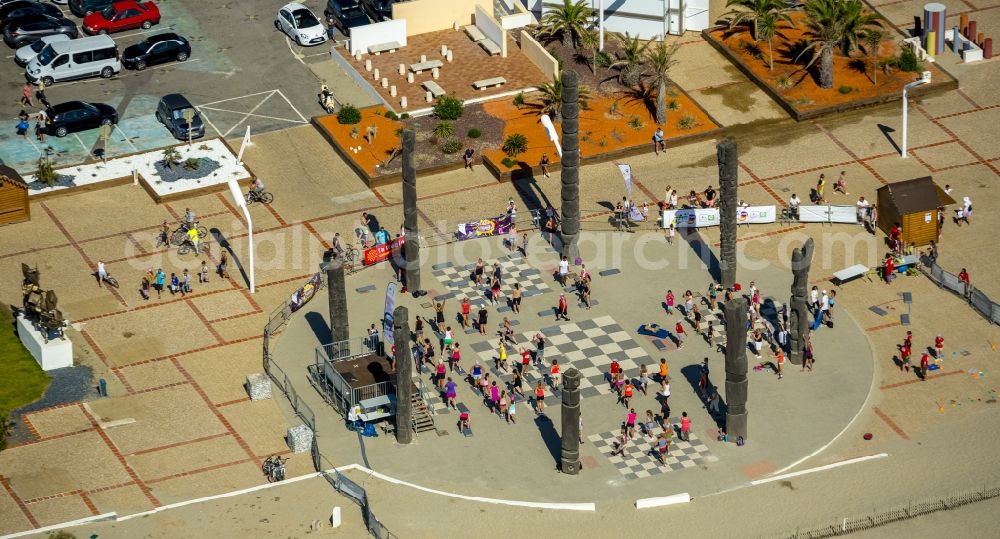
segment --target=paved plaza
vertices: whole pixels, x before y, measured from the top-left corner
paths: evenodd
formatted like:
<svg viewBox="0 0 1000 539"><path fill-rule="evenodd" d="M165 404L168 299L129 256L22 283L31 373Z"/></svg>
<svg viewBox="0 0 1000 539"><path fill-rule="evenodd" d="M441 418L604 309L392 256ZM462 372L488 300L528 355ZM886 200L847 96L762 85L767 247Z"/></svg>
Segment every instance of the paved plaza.
<svg viewBox="0 0 1000 539"><path fill-rule="evenodd" d="M613 232L609 206L625 195L618 169L609 163L584 166L581 172L581 256L594 278L592 310L583 309L554 279L558 256L536 230L529 230L528 256L512 256L498 238L446 243L456 224L501 214L512 197L525 223L528 209L560 204L559 175L500 184L482 167L418 178L421 235L429 239L422 268L427 297L398 296L412 316L433 317L433 301L445 297L452 326L462 297L483 301L484 291L469 281L470 263L500 261L505 275L501 306L490 306L488 334L458 332L466 372L476 359L492 367L500 322L510 317L519 347L540 331L549 338L545 356L584 370L582 474L558 475L559 400L547 386L544 418L519 399L515 426L490 413L466 382L459 383L459 401L472 412L474 437L462 436L425 370L414 375L435 414L436 431L422 433L411 447L401 447L389 436L359 440L305 379L315 346L329 338L325 290L293 318L271 349L301 397L317 414L321 450L336 466L359 463L402 481L454 495L538 502L595 502L595 513L506 506L419 490L354 471L348 475L364 486L379 518L399 537L459 536L472 525L485 529L518 523L528 532L557 536L659 529L694 535L780 535L912 499L996 483L1000 466L991 445L1000 424L995 407L998 332L960 299L921 276L901 276L892 285L861 279L838 286L830 281L834 272L857 263L873 266L884 254L884 239L851 225L777 224L740 226L738 282L754 280L776 305L789 301L790 251L812 237L817 247L809 284L837 292L836 325L816 333L816 369L805 373L788 364L782 381L767 366L748 372L750 436L745 447L717 441L718 428L697 391L697 365L708 356L714 385L724 389L723 355L690 332L684 348L639 329L654 323L671 331L680 315L666 315L661 304L667 290L705 292L719 240L717 228L677 236L672 246L648 223L633 234ZM314 472L309 454L291 454L283 436L298 420L276 387L273 399L251 403L243 386L247 375L261 372L262 329L270 314L315 272L334 233L354 230L363 210L375 215L388 231L402 224L402 188L396 185L369 190L310 125L278 129L256 135L243 160L276 196L271 206L253 205L257 292L249 293L245 277L247 230L227 194L205 194L159 206L139 187L125 185L32 202L32 221L0 228L0 301L19 305L20 264L37 265L70 321L76 362L107 383L109 393L26 412L10 446L0 454L0 535L114 511L122 515L262 484L261 463L270 454L290 455L289 476ZM901 160L899 103L794 124L769 98L694 34L682 37L674 79L737 139L740 153L740 197L752 204L783 204L794 192L804 199L821 173L832 179L845 170L849 194L829 193L832 204L849 204L887 184L927 175L977 205L971 226L944 223L939 264L953 274L966 267L976 287L1000 299L994 260L1000 253L988 237L1000 224L991 196L1000 176L1000 150L994 141L1000 103L997 61L960 65L948 54L938 62L960 80L960 90L910 103L909 157ZM622 457L607 456L626 412L604 377L611 358L619 358L631 378L644 363L653 373L662 356L670 363L672 425L684 410L694 419L690 445L674 441L668 466L658 465L642 439ZM148 268L180 273L200 267L201 260L155 246L157 226L177 220L190 207L213 232L207 264L214 267L225 248L231 275L196 284L192 293L141 299L137 286ZM661 201L668 186L684 193L717 184L715 139L627 159L633 170L633 199ZM394 273L383 265L351 274L347 280L351 335L359 335L382 317L383 293ZM925 382L892 361L907 330L921 349L943 334L949 353ZM282 487L282 501L324 499L278 536L299 536L333 504L356 513L350 500L314 484ZM883 452L881 459L754 487L750 481ZM956 4L950 16L967 10L989 29L1000 27L996 0ZM696 499L686 506L637 511L635 499L686 492ZM923 2L876 2L893 23L907 25ZM632 403L640 415L659 410L656 381ZM123 285L117 290L98 286L93 274L100 259ZM139 536L105 525L75 528L76 536ZM519 316L508 309L509 286L518 281L526 291ZM277 92L267 102L276 118L298 118ZM560 290L570 299L570 322L556 321L553 312ZM206 106L246 112L258 101L241 103ZM244 508L238 520L256 523L267 516ZM310 101L311 85L289 99L296 106ZM170 533L175 523L167 511L153 518ZM526 378L526 389L543 377L534 366ZM148 73L127 84L140 95ZM207 525L185 512L188 527ZM197 103L225 98L218 90ZM990 517L978 513L968 530Z"/></svg>

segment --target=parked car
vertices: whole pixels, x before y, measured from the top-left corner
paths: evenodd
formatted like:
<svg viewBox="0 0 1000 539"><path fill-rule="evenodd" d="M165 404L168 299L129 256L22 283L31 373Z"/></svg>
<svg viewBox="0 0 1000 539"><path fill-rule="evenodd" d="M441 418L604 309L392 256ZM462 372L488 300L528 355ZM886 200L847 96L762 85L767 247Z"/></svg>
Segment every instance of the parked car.
<svg viewBox="0 0 1000 539"><path fill-rule="evenodd" d="M392 19L392 5L394 0L361 0L361 4L369 18L373 21L377 22L381 22Z"/></svg>
<svg viewBox="0 0 1000 539"><path fill-rule="evenodd" d="M30 44L17 49L14 58L16 64L20 66L25 66L41 52L47 44L63 41L69 41L70 37L64 34L57 34L44 37Z"/></svg>
<svg viewBox="0 0 1000 539"><path fill-rule="evenodd" d="M128 47L122 52L121 61L124 67L128 69L142 70L149 66L160 64L176 60L182 62L189 58L191 51L191 47L188 40L172 32L168 32L150 36L137 44Z"/></svg>
<svg viewBox="0 0 1000 539"><path fill-rule="evenodd" d="M89 103L81 101L70 101L54 105L46 110L50 122L46 123L45 130L47 134L63 137L68 134L95 128L100 126L118 124L118 114L115 108L103 103Z"/></svg>
<svg viewBox="0 0 1000 539"><path fill-rule="evenodd" d="M4 41L9 47L20 48L44 37L59 34L64 34L74 39L79 36L76 24L72 21L65 18L51 17L46 15L39 14L20 18L5 26L3 30Z"/></svg>
<svg viewBox="0 0 1000 539"><path fill-rule="evenodd" d="M205 126L200 114L188 100L182 94L169 94L162 97L158 104L155 115L157 119L169 130L174 137L180 140L187 140L190 129L192 139L203 137L205 133ZM187 109L194 110L194 115L189 126L183 115Z"/></svg>
<svg viewBox="0 0 1000 539"><path fill-rule="evenodd" d="M48 44L42 50L26 67L26 78L31 82L43 81L47 87L57 81L98 76L109 78L121 70L118 48L110 36L101 35Z"/></svg>
<svg viewBox="0 0 1000 539"><path fill-rule="evenodd" d="M149 29L152 25L160 23L160 14L156 5L151 1L139 3L133 0L126 0L115 3L101 11L92 13L84 17L82 24L84 31L91 35L117 32L136 28Z"/></svg>
<svg viewBox="0 0 1000 539"><path fill-rule="evenodd" d="M370 20L357 0L327 0L327 6L324 10L324 15L331 24L341 31L345 36L349 36L351 28L370 24Z"/></svg>
<svg viewBox="0 0 1000 539"><path fill-rule="evenodd" d="M76 16L82 18L91 13L101 11L112 5L116 0L70 0L69 5L70 11Z"/></svg>
<svg viewBox="0 0 1000 539"><path fill-rule="evenodd" d="M18 0L0 6L0 26L5 26L9 21L13 21L19 18L31 15L42 14L54 17L62 17L63 13L58 7L51 4L43 4L39 2L31 0Z"/></svg>
<svg viewBox="0 0 1000 539"><path fill-rule="evenodd" d="M316 16L306 7L299 3L293 2L285 5L278 10L275 22L275 27L283 32L300 46L308 46L322 44L327 40L326 29Z"/></svg>

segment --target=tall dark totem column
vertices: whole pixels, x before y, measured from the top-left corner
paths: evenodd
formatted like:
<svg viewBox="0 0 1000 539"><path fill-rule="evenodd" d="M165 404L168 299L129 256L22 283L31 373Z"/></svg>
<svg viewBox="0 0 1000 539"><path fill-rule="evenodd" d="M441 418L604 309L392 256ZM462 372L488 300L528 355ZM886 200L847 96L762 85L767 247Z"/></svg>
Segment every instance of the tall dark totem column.
<svg viewBox="0 0 1000 539"><path fill-rule="evenodd" d="M408 322L408 308L401 306L394 309L393 330L393 342L398 343L394 360L395 370L396 401L395 434L397 443L408 444L412 442L413 435L412 418L412 384L411 380L413 368L411 349L409 345L411 338Z"/></svg>
<svg viewBox="0 0 1000 539"><path fill-rule="evenodd" d="M719 173L720 193L719 205L720 217L720 259L721 281L722 286L728 289L736 283L736 255L737 225L738 157L736 141L732 137L722 140L717 146L717 156Z"/></svg>
<svg viewBox="0 0 1000 539"><path fill-rule="evenodd" d="M561 144L563 151L561 159L561 236L563 243L563 253L571 262L578 257L579 212L579 164L580 160L579 141L579 105L578 101L579 87L578 76L575 71L565 70L561 72L562 90L562 135Z"/></svg>
<svg viewBox="0 0 1000 539"><path fill-rule="evenodd" d="M742 436L744 440L748 439L747 432L747 410L746 405L748 397L747 360L747 332L746 328L747 312L747 301L745 297L738 297L722 304L725 322L725 327L727 338L725 350L726 390L726 429L731 438Z"/></svg>
<svg viewBox="0 0 1000 539"><path fill-rule="evenodd" d="M563 373L561 420L561 449L560 468L563 473L574 475L578 474L581 466L580 461L579 443L580 437L580 385L581 373L575 368L571 367Z"/></svg>
<svg viewBox="0 0 1000 539"><path fill-rule="evenodd" d="M808 238L801 248L793 250L791 259L792 263L793 282L791 288L791 296L789 308L789 325L790 361L796 365L800 365L803 360L805 340L809 330L809 319L810 315L807 305L807 297L809 280L808 276L814 249L813 238Z"/></svg>
<svg viewBox="0 0 1000 539"><path fill-rule="evenodd" d="M334 258L321 264L319 269L326 273L328 288L328 297L331 337L331 343L349 340L349 325L345 279L345 272L343 266L343 260L339 258Z"/></svg>
<svg viewBox="0 0 1000 539"><path fill-rule="evenodd" d="M411 129L405 129L402 134L402 166L404 222L405 241L403 249L405 261L402 263L405 269L406 285L409 291L417 298L421 289L419 259L419 242L416 179L416 173L413 158L415 142L415 132Z"/></svg>

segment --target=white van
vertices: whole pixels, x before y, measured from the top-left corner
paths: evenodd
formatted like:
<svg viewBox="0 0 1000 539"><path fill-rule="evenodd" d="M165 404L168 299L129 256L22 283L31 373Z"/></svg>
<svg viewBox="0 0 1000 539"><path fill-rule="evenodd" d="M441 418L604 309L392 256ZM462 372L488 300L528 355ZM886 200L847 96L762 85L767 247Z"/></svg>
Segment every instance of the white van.
<svg viewBox="0 0 1000 539"><path fill-rule="evenodd" d="M38 55L30 61L26 68L26 77L32 84L42 80L46 86L58 81L98 76L109 78L121 71L119 50L112 38L106 35L97 35L68 41L51 43L44 47Z"/></svg>

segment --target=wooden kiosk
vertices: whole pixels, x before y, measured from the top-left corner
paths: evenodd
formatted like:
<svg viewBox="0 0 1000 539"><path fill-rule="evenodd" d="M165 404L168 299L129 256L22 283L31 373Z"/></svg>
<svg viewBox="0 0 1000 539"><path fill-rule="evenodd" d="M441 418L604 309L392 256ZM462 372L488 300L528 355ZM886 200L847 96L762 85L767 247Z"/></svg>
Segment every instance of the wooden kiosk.
<svg viewBox="0 0 1000 539"><path fill-rule="evenodd" d="M940 211L947 205L956 204L955 200L934 183L932 177L928 176L884 185L877 190L878 226L887 236L894 224L899 223L902 228L902 240L909 245L920 246L929 244L932 240L936 242L939 236L938 220Z"/></svg>
<svg viewBox="0 0 1000 539"><path fill-rule="evenodd" d="M20 175L12 168L0 164L0 225L30 220L30 212L28 192L28 186Z"/></svg>

